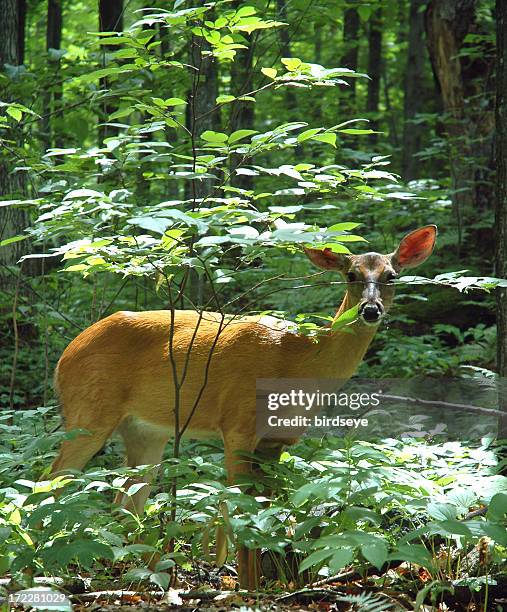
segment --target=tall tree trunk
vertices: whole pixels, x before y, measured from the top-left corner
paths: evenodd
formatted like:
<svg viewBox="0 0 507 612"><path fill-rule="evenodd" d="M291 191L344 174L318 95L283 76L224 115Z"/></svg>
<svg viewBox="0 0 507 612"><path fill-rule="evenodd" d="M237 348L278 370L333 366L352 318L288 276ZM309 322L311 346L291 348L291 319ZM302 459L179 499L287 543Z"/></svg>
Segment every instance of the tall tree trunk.
<svg viewBox="0 0 507 612"><path fill-rule="evenodd" d="M24 64L25 54L25 37L26 21L27 5L26 0L18 0L18 32L17 45L18 49L17 53L19 65Z"/></svg>
<svg viewBox="0 0 507 612"><path fill-rule="evenodd" d="M497 39L496 85L496 111L495 115L496 133L496 212L495 217L496 239L496 277L507 278L507 37L506 33L507 23L507 3L503 0L496 0ZM506 414L500 423L499 437L507 438L507 397L504 397L506 391L507 369L507 288L497 288L497 360L501 394L501 408Z"/></svg>
<svg viewBox="0 0 507 612"><path fill-rule="evenodd" d="M20 50L21 46L19 42L20 35L18 29L20 24L18 6L18 0L4 0L2 4L2 18L0 21L0 67L3 71L4 64L18 65L21 63Z"/></svg>
<svg viewBox="0 0 507 612"><path fill-rule="evenodd" d="M459 246L462 240L462 218L473 206L473 168L469 162L471 158L470 141L466 123L465 110L465 86L461 60L459 54L465 37L474 23L477 0L431 0L426 11L426 28L429 52L434 72L439 84L446 114L446 129L449 136L450 163L453 192L453 207L458 229Z"/></svg>
<svg viewBox="0 0 507 612"><path fill-rule="evenodd" d="M238 97L246 94L253 90L253 48L251 36L247 36L247 49L238 49L235 57L231 66L231 94ZM253 129L254 121L254 112L255 106L252 102L244 101L236 101L231 105L230 128L231 132L241 129ZM231 157L231 176L232 184L242 189L251 190L253 187L253 177L246 175L238 175L233 170L241 163L243 155L235 155ZM242 2L237 0L233 4L235 9L239 8Z"/></svg>
<svg viewBox="0 0 507 612"><path fill-rule="evenodd" d="M218 73L216 59L207 53L211 48L209 44L204 38L192 35L190 45L190 64L195 68L191 70L191 89L188 95L188 103L186 109L186 125L191 135L191 145L193 161L193 171L198 170L196 159L200 145L200 135L207 130L218 131L220 127L220 110L216 106L216 99L218 95ZM192 201L191 208L196 209L201 207L203 202L213 194L218 179L205 178L200 180L193 179L188 181L185 187L185 198ZM185 307L201 307L206 297L204 276L193 268L188 271L188 281L185 288L185 296L191 300ZM186 305L183 301L182 308Z"/></svg>
<svg viewBox="0 0 507 612"><path fill-rule="evenodd" d="M421 148L421 126L414 123L415 116L420 112L422 99L421 92L421 78L423 74L425 46L424 37L424 16L421 10L426 4L426 0L410 0L409 21L408 48L404 87L404 114L402 160L402 176L407 181L418 178L418 163L414 156Z"/></svg>
<svg viewBox="0 0 507 612"><path fill-rule="evenodd" d="M46 39L46 49L48 52L48 60L51 72L50 76L52 84L49 85L43 95L43 113L42 128L44 143L46 148L57 146L61 144L55 134L54 126L55 120L58 116L57 112L61 109L62 97L62 91L60 69L60 61L59 57L50 58L50 50L60 50L61 46L62 24L62 11L61 0L48 0Z"/></svg>
<svg viewBox="0 0 507 612"><path fill-rule="evenodd" d="M316 23L314 27L314 62L320 65L322 64L322 49L323 33L324 27L322 23ZM326 108L326 97L316 91L315 105L313 114L316 125L321 125L323 120L323 107Z"/></svg>
<svg viewBox="0 0 507 612"><path fill-rule="evenodd" d="M218 81L217 64L214 57L205 53L211 49L209 44L203 37L192 36L190 51L190 64L196 68L192 72L192 88L190 92L187 119L189 129L192 135L192 150L199 146L199 137L206 130L217 130L220 125L220 117L219 110L215 108L218 95ZM197 200L210 196L217 180L207 179L202 180L192 180L190 187L190 198Z"/></svg>
<svg viewBox="0 0 507 612"><path fill-rule="evenodd" d="M102 32L121 32L123 29L123 0L99 0L99 30ZM108 121L111 114L117 110L117 106L114 101L111 93L107 93L102 101L101 114L99 118L99 123L104 123ZM113 126L103 125L99 125L99 146L105 138L113 136L118 133L118 129ZM107 65L107 53L116 50L117 47L103 45L103 65ZM101 79L100 86L102 90L106 90L109 86L107 78Z"/></svg>
<svg viewBox="0 0 507 612"><path fill-rule="evenodd" d="M380 83L382 71L382 8L378 7L372 14L369 21L369 30L368 39L369 43L368 62L368 77L369 75L366 110L370 117L371 124L371 129L378 130L379 123L378 119L380 90ZM368 139L373 145L377 143L377 134L371 134Z"/></svg>
<svg viewBox="0 0 507 612"><path fill-rule="evenodd" d="M24 19L20 19L20 3L16 0L4 0L2 4L2 17L0 21L0 71L3 72L5 64L16 66L20 65L23 59L21 55L24 45L20 44L20 40L24 37ZM25 185L23 175L13 171L15 166L19 161L14 150L17 146L19 135L16 129L4 131L7 146L0 146L0 199L8 199L24 198ZM28 214L23 210L7 206L0 208L0 240L12 237L21 233L28 226ZM4 266L13 266L25 252L25 242L16 242L0 248L0 288L12 286L12 276L4 271ZM8 102L11 97L8 79L2 96L4 102Z"/></svg>
<svg viewBox="0 0 507 612"><path fill-rule="evenodd" d="M278 28L279 40L280 57L291 57L290 37L288 27L287 26ZM285 91L286 106L289 122L297 119L296 115L297 105L296 97L292 89L289 86ZM277 20L285 23L289 23L287 15L287 0L276 0L276 4Z"/></svg>
<svg viewBox="0 0 507 612"><path fill-rule="evenodd" d="M16 384L16 376L20 343L25 338L33 337L33 328L26 326L18 309L18 297L26 292L20 282L21 270L16 267L17 262L27 251L27 240L12 243L0 249L0 310L4 323L1 334L2 345L12 344L12 359L10 371L5 368L0 372L0 386L9 389L9 406L13 409ZM24 35L26 4L17 0L2 0L2 14L0 20L0 72L4 71L4 64L16 66L22 65L24 50ZM23 199L25 195L25 184L24 175L14 172L15 165L22 165L22 135L19 127L3 130L4 144L0 139L0 199L6 200L15 199ZM29 215L25 210L8 206L0 207L0 241L23 233L29 223ZM10 83L8 78L3 81L2 102L8 102L17 96L10 91ZM10 316L12 323L5 325Z"/></svg>
<svg viewBox="0 0 507 612"><path fill-rule="evenodd" d="M341 59L341 66L356 71L358 67L359 45L358 39L360 22L359 15L355 7L350 7L345 10L343 28L343 42L344 52ZM356 79L353 78L348 80L349 86L345 88L341 97L342 103L342 109L340 109L339 120L344 121L351 118L356 109Z"/></svg>

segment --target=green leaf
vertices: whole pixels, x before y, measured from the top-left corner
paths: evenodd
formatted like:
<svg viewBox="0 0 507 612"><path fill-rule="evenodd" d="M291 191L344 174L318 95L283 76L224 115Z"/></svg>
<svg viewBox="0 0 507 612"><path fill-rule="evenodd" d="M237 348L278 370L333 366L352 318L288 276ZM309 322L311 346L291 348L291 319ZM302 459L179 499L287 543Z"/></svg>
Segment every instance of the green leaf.
<svg viewBox="0 0 507 612"><path fill-rule="evenodd" d="M285 66L288 71L292 72L298 69L303 63L299 58L281 58L281 61Z"/></svg>
<svg viewBox="0 0 507 612"><path fill-rule="evenodd" d="M167 106L171 106L186 105L187 103L184 99L175 97L165 100L165 102Z"/></svg>
<svg viewBox="0 0 507 612"><path fill-rule="evenodd" d="M487 518L494 520L503 520L505 515L507 514L507 493L496 493L492 498L490 502L487 514Z"/></svg>
<svg viewBox="0 0 507 612"><path fill-rule="evenodd" d="M105 194L94 190L84 188L80 189L73 190L69 192L65 195L64 200L78 198L90 198L88 197L97 198L103 198Z"/></svg>
<svg viewBox="0 0 507 612"><path fill-rule="evenodd" d="M327 132L327 133L318 134L312 137L312 140L320 141L326 143L330 144L334 147L336 148L336 145L337 135L334 133Z"/></svg>
<svg viewBox="0 0 507 612"><path fill-rule="evenodd" d="M367 242L367 240L360 236L351 234L347 234L349 235L340 235L336 236L336 240L340 242L353 242L362 241Z"/></svg>
<svg viewBox="0 0 507 612"><path fill-rule="evenodd" d="M365 544L361 546L361 551L366 560L368 561L379 570L386 561L388 553L387 545L381 540L375 537L375 541L369 544Z"/></svg>
<svg viewBox="0 0 507 612"><path fill-rule="evenodd" d="M235 98L237 97L230 95L221 95L216 98L216 104L224 104L232 102L237 99Z"/></svg>
<svg viewBox="0 0 507 612"><path fill-rule="evenodd" d="M297 138L298 142L303 142L311 138L317 134L322 131L323 128L312 128L307 130L306 130L300 134L299 134Z"/></svg>
<svg viewBox="0 0 507 612"><path fill-rule="evenodd" d="M173 225L173 222L167 219L162 218L144 217L134 217L126 221L132 225L136 225L144 229L163 235L168 227Z"/></svg>
<svg viewBox="0 0 507 612"><path fill-rule="evenodd" d="M338 223L333 225L328 228L329 231L349 231L361 225L360 223L349 222L345 222L343 223Z"/></svg>
<svg viewBox="0 0 507 612"><path fill-rule="evenodd" d="M242 139L257 133L259 133L255 130L245 129L241 129L232 133L229 137L228 142L230 145L235 143Z"/></svg>
<svg viewBox="0 0 507 612"><path fill-rule="evenodd" d="M320 564L323 561L333 555L333 549L325 549L323 550L319 550L312 553L305 559L302 562L299 567L299 573L300 573L310 568Z"/></svg>
<svg viewBox="0 0 507 612"><path fill-rule="evenodd" d="M254 7L250 6L241 6L236 12L235 16L238 17L245 17L255 15L257 11Z"/></svg>
<svg viewBox="0 0 507 612"><path fill-rule="evenodd" d="M397 547L397 550L392 553L388 556L388 559L395 560L401 560L420 565L432 571L434 569L433 558L426 548L422 545L402 544Z"/></svg>
<svg viewBox="0 0 507 612"><path fill-rule="evenodd" d="M72 272L77 271L81 271L86 270L90 267L85 264L75 264L73 265L69 266L63 270L66 271L70 271Z"/></svg>
<svg viewBox="0 0 507 612"><path fill-rule="evenodd" d="M4 246L27 239L29 237L26 235L19 235L17 236L5 239L1 241L0 242L0 247Z"/></svg>
<svg viewBox="0 0 507 612"><path fill-rule="evenodd" d="M227 142L228 138L227 134L222 133L209 130L207 130L201 134L201 138L206 141L212 143L223 143Z"/></svg>
<svg viewBox="0 0 507 612"><path fill-rule="evenodd" d="M169 587L170 581L170 577L168 573L164 572L155 572L150 575L150 581L165 590Z"/></svg>
<svg viewBox="0 0 507 612"><path fill-rule="evenodd" d="M358 315L359 304L356 305L342 313L338 319L333 322L332 327L332 331L337 330L342 328L352 323L357 319Z"/></svg>
<svg viewBox="0 0 507 612"><path fill-rule="evenodd" d="M496 542L502 546L507 547L507 528L502 525L496 524L486 521L482 526L484 533L491 538Z"/></svg>
<svg viewBox="0 0 507 612"><path fill-rule="evenodd" d="M329 569L331 574L335 574L341 569L352 561L353 557L353 550L349 548L342 548L335 551L329 563Z"/></svg>
<svg viewBox="0 0 507 612"><path fill-rule="evenodd" d="M459 535L469 538L473 535L470 530L466 525L461 522L457 520L442 520L444 521L437 522L436 525L439 530L439 533L443 535Z"/></svg>
<svg viewBox="0 0 507 612"><path fill-rule="evenodd" d="M109 120L112 121L116 119L122 118L130 115L136 109L133 107L128 107L117 110L109 116Z"/></svg>
<svg viewBox="0 0 507 612"><path fill-rule="evenodd" d="M348 128L339 130L337 130L341 133L352 135L363 135L377 133L379 133L371 129Z"/></svg>
<svg viewBox="0 0 507 612"><path fill-rule="evenodd" d="M325 243L320 247L323 248L330 249L332 252L337 253L341 253L350 254L350 250L344 245L338 242L327 242L329 243ZM337 240L341 240L341 236L340 235L337 239Z"/></svg>
<svg viewBox="0 0 507 612"><path fill-rule="evenodd" d="M272 79L275 79L277 74L277 69L265 67L263 67L262 69L261 67L261 72L268 77Z"/></svg>
<svg viewBox="0 0 507 612"><path fill-rule="evenodd" d="M453 504L430 502L427 507L427 511L429 516L433 519L440 520L438 521L452 520L456 519L457 513L457 509Z"/></svg>
<svg viewBox="0 0 507 612"><path fill-rule="evenodd" d="M22 111L18 108L13 106L9 106L6 110L7 114L9 115L17 121L19 122L22 118Z"/></svg>

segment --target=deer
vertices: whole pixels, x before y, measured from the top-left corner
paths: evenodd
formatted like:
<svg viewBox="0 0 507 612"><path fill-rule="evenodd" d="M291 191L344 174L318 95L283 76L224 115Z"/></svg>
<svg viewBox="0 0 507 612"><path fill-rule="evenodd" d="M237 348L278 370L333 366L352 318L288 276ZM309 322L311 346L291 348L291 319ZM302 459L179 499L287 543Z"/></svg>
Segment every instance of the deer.
<svg viewBox="0 0 507 612"><path fill-rule="evenodd" d="M386 255L375 252L356 254L337 253L328 248L304 248L306 255L313 264L323 270L337 272L346 278L346 292L334 318L338 320L345 311L358 306L358 318L343 329L330 330L316 342L307 336L295 333L272 317L246 316L226 322L220 313L198 313L192 310L120 311L96 322L79 334L65 349L56 367L55 382L66 430L85 429L88 433L64 440L51 469L52 476L69 470L82 470L116 430L123 437L128 467L154 466L143 478L145 485L131 497L119 494L116 501L141 515L169 439L173 436L176 417L190 436L222 437L224 447L224 460L228 484L233 485L253 471L253 462L241 460L241 453L263 455L278 460L285 445L292 444L297 440L262 440L256 434L256 380L283 378L336 378L343 382L354 375L394 297L394 281L401 270L419 266L432 254L438 230L435 225L428 225L406 234L394 252ZM239 582L242 588L258 588L260 551L237 546ZM175 372L186 372L178 397L178 415L175 415Z"/></svg>

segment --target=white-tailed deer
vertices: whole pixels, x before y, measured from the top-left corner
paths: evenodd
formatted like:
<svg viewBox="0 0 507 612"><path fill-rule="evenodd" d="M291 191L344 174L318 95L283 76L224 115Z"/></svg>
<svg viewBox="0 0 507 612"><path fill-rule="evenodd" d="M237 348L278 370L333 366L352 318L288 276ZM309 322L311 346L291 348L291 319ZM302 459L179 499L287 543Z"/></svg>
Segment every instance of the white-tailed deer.
<svg viewBox="0 0 507 612"><path fill-rule="evenodd" d="M251 317L227 320L217 313L199 314L193 311L118 312L92 325L69 344L58 362L55 379L67 430L86 429L90 433L64 442L52 468L53 474L69 469L82 470L116 429L124 438L128 466L159 465L168 440L174 434L175 412L175 370L180 381L184 378L179 394L179 428L188 423L187 433L222 437L229 483L251 470L251 464L238 458L238 452L270 451L271 455L281 452L282 442L274 449L272 440L265 444L256 435L256 378L337 378L344 380L352 376L367 350L382 317L394 297L393 280L401 269L414 267L425 261L433 250L437 232L435 225L429 225L405 235L394 254L371 253L356 255L337 254L328 249L305 249L310 260L321 269L338 271L348 278L347 290L335 318L359 303L358 317L346 332L338 330L324 335L318 343L289 331L280 321ZM240 548L238 555L240 583L246 589L257 585L258 552ZM141 514L150 491L146 485L133 498L134 509Z"/></svg>

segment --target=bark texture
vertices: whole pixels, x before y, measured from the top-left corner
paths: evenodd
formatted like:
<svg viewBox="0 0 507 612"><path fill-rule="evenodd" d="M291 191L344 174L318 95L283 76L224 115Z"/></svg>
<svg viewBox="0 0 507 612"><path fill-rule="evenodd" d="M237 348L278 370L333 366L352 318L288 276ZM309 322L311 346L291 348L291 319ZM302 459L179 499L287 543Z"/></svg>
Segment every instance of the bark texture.
<svg viewBox="0 0 507 612"><path fill-rule="evenodd" d="M211 56L205 53L210 50L209 43L199 36L192 36L190 52L190 63L195 68L192 72L192 86L189 97L187 124L192 135L193 149L199 146L199 137L206 130L216 131L220 124L220 116L215 108L218 94L218 77L216 60ZM198 200L210 196L217 181L212 179L205 179L201 180L192 180L190 187L190 197Z"/></svg>
<svg viewBox="0 0 507 612"><path fill-rule="evenodd" d="M405 74L404 95L404 119L403 134L402 167L403 178L408 181L417 178L419 165L414 155L420 150L421 142L421 126L414 124L413 120L421 110L422 101L421 90L421 81L424 70L425 41L424 36L424 14L420 11L426 4L426 0L411 0L409 11L409 28L407 62Z"/></svg>
<svg viewBox="0 0 507 612"><path fill-rule="evenodd" d="M0 19L0 71L4 71L6 64L17 66L21 64L23 59L21 55L23 47L19 42L24 36L24 17L20 19L19 8L24 9L17 0L4 0L2 4L2 19ZM20 173L15 172L15 167L20 162L16 152L18 133L14 130L5 130L6 146L0 146L0 199L23 199L25 187L23 177ZM12 237L21 234L28 224L28 214L23 210L5 206L0 208L0 240ZM13 266L25 252L26 244L22 241L13 243L0 249L0 288L12 287L13 277L4 271L4 266ZM9 83L2 95L4 101L11 99Z"/></svg>
<svg viewBox="0 0 507 612"><path fill-rule="evenodd" d="M287 26L278 28L279 42L280 57L283 58L292 56L290 43L290 36L288 28ZM289 87L287 87L285 92L286 106L288 113L288 121L296 120L297 116L297 104L296 97L293 90ZM285 23L289 23L287 12L287 4L286 0L276 0L276 4L277 20Z"/></svg>
<svg viewBox="0 0 507 612"><path fill-rule="evenodd" d="M244 95L253 90L253 57L254 47L249 36L248 49L238 49L235 57L231 66L231 94L237 97ZM241 101L232 103L230 122L230 132L240 129L253 129L254 121L254 111L255 107L254 103L245 101ZM242 163L242 156L232 156L231 165L231 173L232 183L239 188L250 190L253 188L253 177L245 175L236 175L234 169ZM238 0L232 4L236 10L241 6L242 2Z"/></svg>
<svg viewBox="0 0 507 612"><path fill-rule="evenodd" d="M345 10L343 28L343 39L344 53L341 59L341 66L356 71L358 67L359 47L358 40L360 21L356 7L350 7ZM341 119L346 120L348 115L355 110L356 92L356 79L353 78L348 81L349 85L344 91L342 98L344 107L340 113Z"/></svg>
<svg viewBox="0 0 507 612"><path fill-rule="evenodd" d="M60 50L61 46L62 26L62 11L61 0L48 0L46 39L46 49L48 52L48 59L51 83L50 81L43 95L43 109L42 130L45 148L62 145L56 137L54 127L55 119L59 116L62 102L62 91L60 69L60 59L50 57L50 50Z"/></svg>
<svg viewBox="0 0 507 612"><path fill-rule="evenodd" d="M495 114L496 130L496 206L495 217L496 239L496 276L507 279L507 42L506 38L507 18L507 3L503 0L497 0L496 5L497 33L496 90L496 110ZM504 383L507 378L507 288L498 288L497 293L497 359L498 373ZM507 397L501 399L501 406L506 413L506 417L501 422L501 437L507 437ZM505 391L505 386L500 387Z"/></svg>
<svg viewBox="0 0 507 612"><path fill-rule="evenodd" d="M493 167L492 148L494 127L493 116L493 96L491 75L493 67L493 52L484 46L479 55L466 53L465 37L468 33L481 34L481 26L477 19L478 0L432 0L428 6L425 21L429 52L435 77L440 88L445 114L445 128L449 137L449 159L451 171L453 192L453 204L458 230L460 243L464 216L469 221L473 218L474 207L487 205L493 199L490 187Z"/></svg>
<svg viewBox="0 0 507 612"><path fill-rule="evenodd" d="M102 32L121 32L123 29L123 0L99 0L99 30ZM108 121L111 114L117 110L117 106L110 92L106 94L101 106L101 115L98 120L102 124ZM118 133L118 129L113 126L103 125L99 125L99 147L105 138L113 136ZM103 45L103 61L104 67L107 63L107 53L118 49L118 47L110 47ZM108 79L101 79L100 87L103 91L109 88Z"/></svg>
<svg viewBox="0 0 507 612"><path fill-rule="evenodd" d="M380 89L380 83L382 71L382 9L378 8L373 13L369 21L369 31L368 38L369 42L368 59L368 75L369 77L366 109L370 116L371 128L377 131L379 124L378 120ZM371 134L368 139L372 144L376 144L377 140L377 134Z"/></svg>

